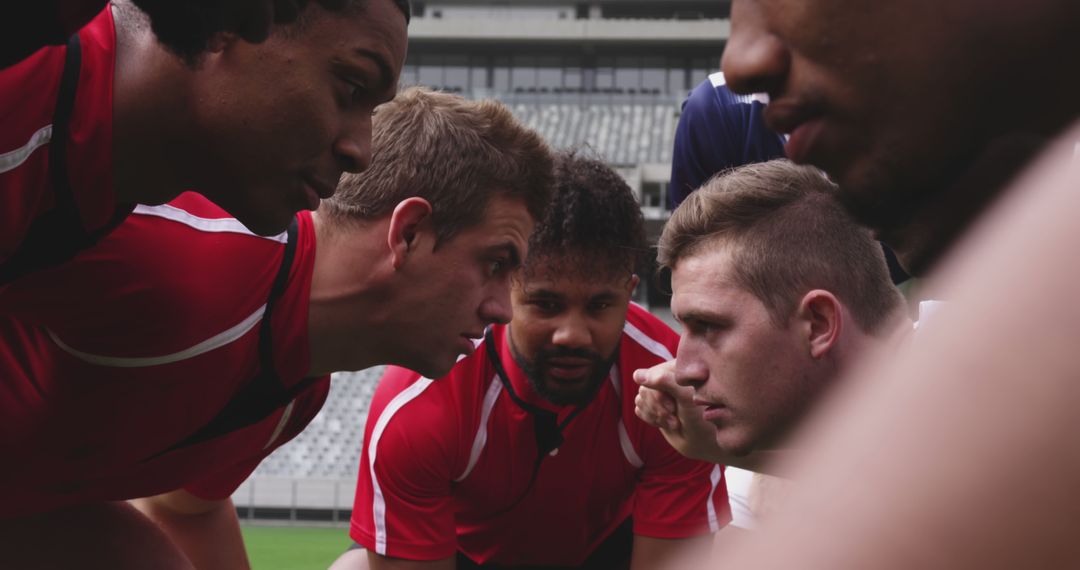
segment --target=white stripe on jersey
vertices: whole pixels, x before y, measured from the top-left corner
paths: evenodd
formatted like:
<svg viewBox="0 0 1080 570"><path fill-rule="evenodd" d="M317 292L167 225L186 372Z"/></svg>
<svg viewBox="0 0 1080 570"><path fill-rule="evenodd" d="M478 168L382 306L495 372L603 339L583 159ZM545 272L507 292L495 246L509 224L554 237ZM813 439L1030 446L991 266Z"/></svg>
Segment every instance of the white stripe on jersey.
<svg viewBox="0 0 1080 570"><path fill-rule="evenodd" d="M33 134L25 145L0 155L0 173L6 172L17 168L29 158L37 148L47 144L51 141L53 127L51 124L45 126L38 130Z"/></svg>
<svg viewBox="0 0 1080 570"><path fill-rule="evenodd" d="M708 518L710 532L714 533L720 530L715 504L713 500L713 496L717 491L719 484L722 479L722 467L719 465L715 465L710 474L711 488L706 498Z"/></svg>
<svg viewBox="0 0 1080 570"><path fill-rule="evenodd" d="M269 448L280 435L290 418L295 404L295 398L287 405L276 427L271 436L263 448L264 450Z"/></svg>
<svg viewBox="0 0 1080 570"><path fill-rule="evenodd" d="M417 397L433 383L433 379L419 378L414 383L394 397L382 412L373 428L371 440L368 447L369 466L373 491L373 514L375 530L375 550L377 554L385 556L387 549L386 520L386 504L375 471L375 464L377 453L377 447L382 434L395 413L408 402Z"/></svg>
<svg viewBox="0 0 1080 570"><path fill-rule="evenodd" d="M749 104L755 101L768 105L770 96L766 93L757 93L746 95L737 94L732 92L732 93L738 101ZM726 79L723 72L717 72L709 75L709 80L714 88L726 86Z"/></svg>
<svg viewBox="0 0 1080 570"><path fill-rule="evenodd" d="M461 482L469 475L475 466L482 452L487 440L487 425L493 408L502 390L502 384L495 375L492 379L484 398L479 428L473 442L468 463L463 473L453 481L457 482Z"/></svg>
<svg viewBox="0 0 1080 570"><path fill-rule="evenodd" d="M624 424L620 418L618 425L618 431L621 448L628 462L635 468L642 468L644 465L643 461L638 455L634 449Z"/></svg>
<svg viewBox="0 0 1080 570"><path fill-rule="evenodd" d="M80 351L67 345L51 330L47 330L50 337L57 346L66 352L83 361L95 365L122 368L132 368L147 367L172 363L195 357L226 345L240 338L259 323L266 309L265 303L253 313L236 325L212 337L181 351L159 356L141 357L118 357L98 355Z"/></svg>
<svg viewBox="0 0 1080 570"><path fill-rule="evenodd" d="M628 462L635 468L639 468L643 467L644 463L634 448L628 434L620 413L620 418L617 425L617 430L621 449ZM615 392L620 401L622 394L621 375L617 364L612 366L609 377Z"/></svg>
<svg viewBox="0 0 1080 570"><path fill-rule="evenodd" d="M623 332L644 348L653 354L667 361L675 358L664 344L656 340L649 337L642 331L627 321L624 325Z"/></svg>
<svg viewBox="0 0 1080 570"><path fill-rule="evenodd" d="M235 233L257 237L280 243L287 243L287 233L283 232L273 236L260 236L253 233L237 220L232 218L218 218L214 219L198 217L184 210L170 205L166 204L155 206L137 205L132 214L154 216L174 221L204 232L213 233Z"/></svg>

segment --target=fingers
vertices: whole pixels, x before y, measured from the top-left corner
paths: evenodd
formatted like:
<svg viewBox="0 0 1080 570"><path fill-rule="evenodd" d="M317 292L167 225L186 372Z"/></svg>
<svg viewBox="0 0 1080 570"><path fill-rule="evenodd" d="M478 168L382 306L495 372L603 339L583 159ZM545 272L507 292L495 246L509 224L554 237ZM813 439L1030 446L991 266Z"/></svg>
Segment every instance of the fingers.
<svg viewBox="0 0 1080 570"><path fill-rule="evenodd" d="M657 428L672 430L679 430L679 423L676 403L671 397L664 393L647 387L641 386L635 399L635 412L642 421Z"/></svg>
<svg viewBox="0 0 1080 570"><path fill-rule="evenodd" d="M666 391L673 387L678 387L675 383L675 361L671 360L654 366L650 368L636 370L633 375L633 379L640 385L659 390Z"/></svg>

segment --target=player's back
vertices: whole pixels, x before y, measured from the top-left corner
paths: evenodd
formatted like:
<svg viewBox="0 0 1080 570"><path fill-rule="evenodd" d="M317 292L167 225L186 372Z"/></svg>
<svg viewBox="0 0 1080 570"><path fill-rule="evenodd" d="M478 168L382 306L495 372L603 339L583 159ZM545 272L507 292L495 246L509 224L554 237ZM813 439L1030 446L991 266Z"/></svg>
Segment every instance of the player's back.
<svg viewBox="0 0 1080 570"><path fill-rule="evenodd" d="M19 495L6 500L5 512L23 512L89 500L130 498L175 489L215 470L208 457L227 467L281 443L284 424L301 415L277 409L265 418L198 442L189 438L216 418L244 386L263 371L257 344L271 284L281 265L284 237L262 238L253 235L199 195L187 194L170 204L151 208L142 207L103 242L64 265L29 276L5 301L16 300L0 326L4 339L5 397L0 406L7 422L17 427L0 440L5 456L18 459L2 476L6 489L20 489ZM314 243L304 243L289 273L291 283L277 303L272 329L275 346L297 347L274 353L275 372L292 383L307 373L306 311ZM296 402L312 416L325 396L325 381ZM300 235L314 241L309 217L302 216ZM25 301L18 305L19 296L28 284ZM47 305L36 300L53 298Z"/></svg>

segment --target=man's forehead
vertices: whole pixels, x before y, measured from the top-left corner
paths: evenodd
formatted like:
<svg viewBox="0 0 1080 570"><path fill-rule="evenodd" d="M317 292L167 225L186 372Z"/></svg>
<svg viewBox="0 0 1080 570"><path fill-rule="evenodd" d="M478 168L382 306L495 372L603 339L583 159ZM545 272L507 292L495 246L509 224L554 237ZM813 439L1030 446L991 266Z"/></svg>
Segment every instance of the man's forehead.
<svg viewBox="0 0 1080 570"><path fill-rule="evenodd" d="M407 30L404 15L391 0L373 0L356 7L350 6L340 10L329 10L321 8L316 2L310 2L307 7L306 31L313 36L319 36L322 41L340 44L343 49L371 53L383 60L391 69L399 72L404 63L407 49ZM350 0L355 4L357 0Z"/></svg>
<svg viewBox="0 0 1080 570"><path fill-rule="evenodd" d="M626 283L632 278L630 274L609 272L593 273L586 266L562 264L531 264L526 276L518 281L521 291L527 295L584 296L616 295L625 289Z"/></svg>
<svg viewBox="0 0 1080 570"><path fill-rule="evenodd" d="M698 279L719 285L730 285L733 281L732 274L735 269L734 257L735 253L734 248L717 243L705 245L677 260L672 269L672 280L679 280Z"/></svg>
<svg viewBox="0 0 1080 570"><path fill-rule="evenodd" d="M479 224L465 228L463 232L487 234L502 232L526 239L535 225L535 221L528 210L524 200L497 195L491 197Z"/></svg>

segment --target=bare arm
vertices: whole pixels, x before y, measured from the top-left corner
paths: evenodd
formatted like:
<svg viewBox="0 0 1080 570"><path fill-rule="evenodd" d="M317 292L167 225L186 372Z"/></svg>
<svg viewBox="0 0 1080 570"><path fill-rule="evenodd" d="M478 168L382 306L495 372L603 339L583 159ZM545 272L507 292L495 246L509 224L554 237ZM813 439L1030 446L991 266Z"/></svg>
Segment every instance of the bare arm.
<svg viewBox="0 0 1080 570"><path fill-rule="evenodd" d="M708 558L712 535L706 535L682 539L662 539L642 536L634 534L633 545L630 570L656 570L692 568L698 568L703 560Z"/></svg>
<svg viewBox="0 0 1080 570"><path fill-rule="evenodd" d="M160 526L199 570L228 570L245 569L250 567L247 557L235 510L231 499L208 501L197 497L183 490L178 490L169 493L130 501L133 506Z"/></svg>
<svg viewBox="0 0 1080 570"><path fill-rule="evenodd" d="M341 555L331 566L328 570L455 570L456 562L453 557L434 561L418 561L382 556L362 548L354 548Z"/></svg>
<svg viewBox="0 0 1080 570"><path fill-rule="evenodd" d="M836 569L1072 568L1080 566L1080 508L1076 499L1076 483L1080 478L1080 354L1080 301L1077 296L1080 269L1075 250L1080 234L1075 218L1080 208L1080 177L1067 156L1054 168L1043 164L1037 177L1026 176L946 262L937 292L952 302L919 332L913 344L894 358L881 358L860 368L833 404L820 412L800 439L809 449L795 476L799 481L786 508L731 558L723 560L725 567ZM1067 146L1080 139L1080 131L1074 130Z"/></svg>
<svg viewBox="0 0 1080 570"><path fill-rule="evenodd" d="M456 560L452 557L440 560L430 561L418 561L387 557L367 551L369 567L372 570L455 570L456 566Z"/></svg>

